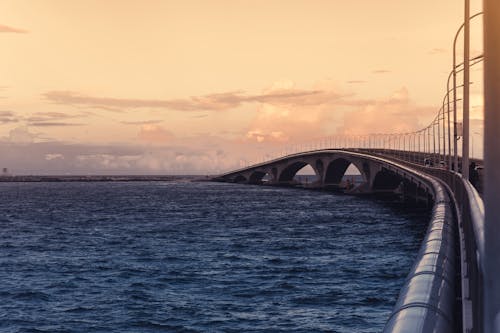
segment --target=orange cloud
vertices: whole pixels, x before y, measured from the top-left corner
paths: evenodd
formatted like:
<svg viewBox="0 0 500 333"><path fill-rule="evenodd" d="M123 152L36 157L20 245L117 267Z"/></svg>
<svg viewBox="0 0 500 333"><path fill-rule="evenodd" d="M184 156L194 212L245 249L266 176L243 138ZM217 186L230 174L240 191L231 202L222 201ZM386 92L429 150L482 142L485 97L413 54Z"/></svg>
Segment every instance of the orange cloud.
<svg viewBox="0 0 500 333"><path fill-rule="evenodd" d="M328 98L323 94L315 95L314 100L310 96L308 103L299 103L294 105L264 104L260 105L253 120L244 136L244 142L264 143L268 144L299 143L334 134L356 134L410 132L422 128L434 116L437 111L435 107L418 106L412 101L406 88L402 88L387 98L376 100L367 100L343 98ZM336 93L331 92L331 96L347 96Z"/></svg>
<svg viewBox="0 0 500 333"><path fill-rule="evenodd" d="M425 125L427 125L426 121L435 115L437 111L435 107L428 107L418 106L410 99L408 91L405 87L393 93L389 98L376 101L368 101L358 109L345 113L343 125L337 131L342 134L352 134L356 135L374 133L400 133L409 132L420 129Z"/></svg>
<svg viewBox="0 0 500 333"><path fill-rule="evenodd" d="M25 33L29 32L27 30L15 28L8 26L0 24L0 33Z"/></svg>
<svg viewBox="0 0 500 333"><path fill-rule="evenodd" d="M141 126L138 136L140 140L145 142L157 144L165 144L170 142L174 137L172 133L165 129L161 126L152 124L145 124Z"/></svg>
<svg viewBox="0 0 500 333"><path fill-rule="evenodd" d="M160 108L181 111L198 111L202 110L211 111L220 111L232 109L237 107L244 103L294 104L304 104L317 103L318 97L323 99L332 97L330 92L315 90L281 89L266 93L254 95L246 95L241 91L218 93L181 99L160 100L150 99L133 99L89 96L69 91L50 91L44 94L45 98L50 101L59 104L98 108L115 111L120 109L135 108ZM334 96L337 98L341 96Z"/></svg>
<svg viewBox="0 0 500 333"><path fill-rule="evenodd" d="M9 131L8 141L13 142L11 143L29 144L34 142L38 135L29 131L30 130L26 127L18 127L13 129Z"/></svg>
<svg viewBox="0 0 500 333"><path fill-rule="evenodd" d="M86 125L82 123L78 123L60 122L32 122L28 125L35 127L59 127L78 126L83 126Z"/></svg>
<svg viewBox="0 0 500 333"><path fill-rule="evenodd" d="M248 141L272 143L278 143L290 141L306 140L320 136L325 134L323 125L328 116L326 108L321 105L317 105L306 107L299 105L295 106L291 105L279 105L263 104L258 107L257 113L245 135L245 140Z"/></svg>
<svg viewBox="0 0 500 333"><path fill-rule="evenodd" d="M163 122L163 120L146 120L142 121L121 121L120 123L127 125L140 125L157 124Z"/></svg>
<svg viewBox="0 0 500 333"><path fill-rule="evenodd" d="M12 123L20 121L19 120L19 119L13 112L9 111L0 111L0 124Z"/></svg>

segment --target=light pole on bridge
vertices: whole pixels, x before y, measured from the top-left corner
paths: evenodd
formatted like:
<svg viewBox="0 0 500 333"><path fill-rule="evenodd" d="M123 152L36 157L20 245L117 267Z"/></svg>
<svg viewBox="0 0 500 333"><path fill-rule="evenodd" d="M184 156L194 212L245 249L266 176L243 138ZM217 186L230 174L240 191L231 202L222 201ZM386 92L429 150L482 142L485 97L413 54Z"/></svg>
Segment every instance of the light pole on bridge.
<svg viewBox="0 0 500 333"><path fill-rule="evenodd" d="M463 62L464 66L463 81L464 88L463 89L463 141L462 143L463 147L462 152L462 177L468 180L469 178L469 89L470 65L469 67L470 59L470 0L465 0L464 19L464 58Z"/></svg>
<svg viewBox="0 0 500 333"><path fill-rule="evenodd" d="M470 30L469 28L470 20L484 13L480 12L470 17L470 0L465 0L465 13L464 22L458 29L454 38L453 47L453 104L454 120L453 118L454 126L454 160L455 170L459 170L458 165L458 143L457 120L457 80L456 76L457 72L456 55L456 44L460 33L464 28L464 60L463 64L464 68L464 84L469 82L469 40ZM467 127L468 125L468 105L469 101L464 99L463 103L464 109L464 126L463 145L465 145L465 141L467 141L467 150L468 148L468 137L465 137L465 120L466 112L465 108L467 105ZM469 89L468 84L464 89L463 95L468 97ZM464 151L462 151L462 157L465 157ZM462 174L465 172L462 164ZM467 74L465 70L467 67ZM467 178L468 180L468 173Z"/></svg>
<svg viewBox="0 0 500 333"><path fill-rule="evenodd" d="M484 192L485 204L484 245L483 272L483 290L485 290L483 303L484 315L483 313L484 333L500 332L500 243L498 239L500 232L500 206L498 202L498 189L500 185L500 148L498 144L498 131L500 124L500 2L496 0L483 0L484 12L484 94L485 116L484 125L485 129L484 142L485 194Z"/></svg>

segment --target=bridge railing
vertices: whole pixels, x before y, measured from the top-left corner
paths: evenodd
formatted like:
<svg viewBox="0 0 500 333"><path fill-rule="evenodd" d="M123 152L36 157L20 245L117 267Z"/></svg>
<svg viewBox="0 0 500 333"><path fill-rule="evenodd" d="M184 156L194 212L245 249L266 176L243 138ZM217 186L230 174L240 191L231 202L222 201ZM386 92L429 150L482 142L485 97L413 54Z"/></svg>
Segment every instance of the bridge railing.
<svg viewBox="0 0 500 333"><path fill-rule="evenodd" d="M483 299L484 295L482 258L484 258L484 206L483 201L475 187L459 173L444 169L426 166L422 164L422 156L412 156L401 154L401 152L388 150L365 150L365 151L389 158L431 175L443 181L447 186L451 196L455 202L456 209L456 216L459 228L461 261L461 282L462 323L464 332L482 332Z"/></svg>

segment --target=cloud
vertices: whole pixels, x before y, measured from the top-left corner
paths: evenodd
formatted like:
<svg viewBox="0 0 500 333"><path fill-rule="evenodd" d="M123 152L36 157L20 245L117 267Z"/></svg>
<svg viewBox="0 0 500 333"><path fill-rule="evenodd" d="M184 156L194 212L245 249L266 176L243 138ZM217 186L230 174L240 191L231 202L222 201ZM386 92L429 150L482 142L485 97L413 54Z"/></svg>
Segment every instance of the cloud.
<svg viewBox="0 0 500 333"><path fill-rule="evenodd" d="M154 99L134 99L90 96L68 91L50 91L42 95L48 100L54 103L59 104L78 106L94 108L115 109L155 108L182 111L222 111L235 108L245 103L289 104L305 104L316 103L322 99L335 97L339 98L342 96L332 96L332 91L289 89L279 89L266 92L262 94L248 95L241 91L236 91L212 94L181 99L168 99L164 100Z"/></svg>
<svg viewBox="0 0 500 333"><path fill-rule="evenodd" d="M337 105L333 104L316 105L305 108L298 106L288 106L264 105L259 106L255 116L249 125L242 141L249 143L253 142L274 146L280 144L294 142L296 143L308 141L328 134L328 127L332 120L335 114L340 114L339 109L344 105L340 104Z"/></svg>
<svg viewBox="0 0 500 333"><path fill-rule="evenodd" d="M385 98L377 99L364 99L348 98L332 99L324 103L305 105L275 105L263 104L259 106L254 117L242 139L243 142L258 144L274 149L279 145L291 145L302 144L334 134L351 134L355 135L375 133L387 133L408 132L418 129L427 124L436 113L436 108L416 105L410 98L408 90L403 87Z"/></svg>
<svg viewBox="0 0 500 333"><path fill-rule="evenodd" d="M331 119L332 114L339 108L346 105L347 101L342 99L328 98L325 96L317 96L315 101L310 100L306 103L285 105L281 104L262 104L258 106L255 116L252 120L243 138L244 142L249 142L271 144L280 144L292 141L296 142L300 141L309 140L326 134L326 126Z"/></svg>
<svg viewBox="0 0 500 333"><path fill-rule="evenodd" d="M142 125L153 124L157 124L163 122L163 120L146 120L144 121L121 121L120 123L127 125Z"/></svg>
<svg viewBox="0 0 500 333"><path fill-rule="evenodd" d="M244 110L254 109L248 115L250 119L246 127L230 127L225 129L236 131L230 133L221 129L217 137L210 134L211 129L199 129L208 132L176 137L166 125L167 120L144 119L132 120L118 119L124 125L137 126L137 139L129 143L93 145L43 141L34 134L27 131L16 133L15 140L8 139L0 142L0 148L7 167L13 169L9 161L18 169L28 173L44 172L97 173L213 173L242 166L250 161L254 162L264 155L269 156L287 146L302 144L333 134L366 134L376 132L405 132L419 128L435 115L436 109L417 105L413 102L407 89L403 88L381 99L361 99L351 93L346 93L335 86L333 81L315 83L310 89L299 89L289 82L274 84L257 95L236 91L181 99L183 105L208 105L209 110L223 110L246 103L253 103ZM36 122L56 125L77 123L75 114L54 112L36 112L26 119ZM59 103L74 103L81 107L94 106L97 100L74 93L56 95ZM100 103L108 103L110 107L122 107L132 100L135 108L141 108L144 100L132 99L100 99ZM189 113L191 117L212 115L208 112ZM32 142L22 146L21 142Z"/></svg>
<svg viewBox="0 0 500 333"><path fill-rule="evenodd" d="M342 120L342 115L350 109L372 101L359 99L352 94L343 92L329 79L316 84L311 90L318 93L295 98L293 103L262 103L258 105L254 117L248 126L242 139L243 142L276 147L285 143L298 143L311 140L332 133L334 124ZM281 84L270 89L273 94L283 89ZM288 87L286 89L293 89Z"/></svg>
<svg viewBox="0 0 500 333"><path fill-rule="evenodd" d="M15 28L0 24L0 33L27 33L28 31L23 29Z"/></svg>
<svg viewBox="0 0 500 333"><path fill-rule="evenodd" d="M30 122L29 124L30 126L39 127L59 127L78 126L84 126L87 124L78 123L58 122Z"/></svg>
<svg viewBox="0 0 500 333"><path fill-rule="evenodd" d="M271 141L281 141L283 142L288 141L289 137L285 135L285 133L281 131L273 131L269 133L266 133L260 129L255 129L257 130L251 130L247 132L246 137L251 140L254 140L258 142Z"/></svg>
<svg viewBox="0 0 500 333"><path fill-rule="evenodd" d="M372 73L375 74L386 74L391 72L390 70L382 69L376 69L378 70L373 70Z"/></svg>
<svg viewBox="0 0 500 333"><path fill-rule="evenodd" d="M409 132L420 129L423 125L427 125L426 121L431 119L435 115L437 111L435 107L430 107L418 106L411 100L407 89L404 87L399 90L394 92L390 97L383 99L371 101L367 101L356 109L345 114L343 121L343 125L338 129L338 133L357 135L375 133L402 133Z"/></svg>
<svg viewBox="0 0 500 333"><path fill-rule="evenodd" d="M50 154L45 154L45 160L49 160L48 161L56 159L64 159L64 156L61 154L57 153L54 153Z"/></svg>
<svg viewBox="0 0 500 333"><path fill-rule="evenodd" d="M13 112L9 111L0 111L0 124L14 123L19 121L19 119Z"/></svg>
<svg viewBox="0 0 500 333"><path fill-rule="evenodd" d="M210 142L209 147L194 149L192 143L179 146L124 145L101 145L73 144L61 142L43 142L28 144L0 141L0 151L2 151L2 165L9 168L13 174L130 174L211 174L238 167L247 162L234 153L235 147L232 154L227 149L232 145L211 137L202 139ZM226 143L226 149L220 148Z"/></svg>
<svg viewBox="0 0 500 333"><path fill-rule="evenodd" d="M173 134L169 131L158 125L150 124L146 124L141 126L138 136L141 141L156 144L165 144L169 142L174 138Z"/></svg>
<svg viewBox="0 0 500 333"><path fill-rule="evenodd" d="M47 127L78 126L82 126L87 124L72 122L66 120L77 118L88 117L89 115L84 113L74 114L70 114L59 112L36 112L27 117L24 118L28 125L38 127Z"/></svg>
<svg viewBox="0 0 500 333"><path fill-rule="evenodd" d="M365 83L368 81L362 80L350 80L346 82L350 84L356 84Z"/></svg>
<svg viewBox="0 0 500 333"><path fill-rule="evenodd" d="M69 119L78 118L82 118L87 117L90 115L87 113L80 113L76 114L72 113L71 114L60 112L34 112L28 117L27 117L23 119L29 122L56 122Z"/></svg>
<svg viewBox="0 0 500 333"><path fill-rule="evenodd" d="M9 135L7 139L7 140L13 143L27 144L32 143L33 143L35 139L39 136L35 133L31 133L27 127L18 127L13 129L9 132Z"/></svg>

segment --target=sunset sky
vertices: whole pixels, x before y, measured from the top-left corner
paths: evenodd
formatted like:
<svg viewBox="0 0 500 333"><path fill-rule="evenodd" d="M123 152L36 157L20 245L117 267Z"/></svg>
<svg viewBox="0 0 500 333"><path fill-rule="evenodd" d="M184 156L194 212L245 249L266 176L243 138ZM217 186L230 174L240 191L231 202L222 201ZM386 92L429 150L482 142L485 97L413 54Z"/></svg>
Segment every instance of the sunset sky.
<svg viewBox="0 0 500 333"><path fill-rule="evenodd" d="M353 134L407 132L426 126L435 116L446 91L446 80L451 69L453 38L463 19L463 3L452 0L435 1L367 0L224 1L82 0L1 0L0 8L0 167L7 167L14 174L200 174L220 172L276 152L286 146L341 133ZM480 148L482 109L482 68L479 64L471 74L472 133L476 133L476 155ZM472 57L482 53L481 18L472 22ZM481 1L472 0L471 14L481 11Z"/></svg>

